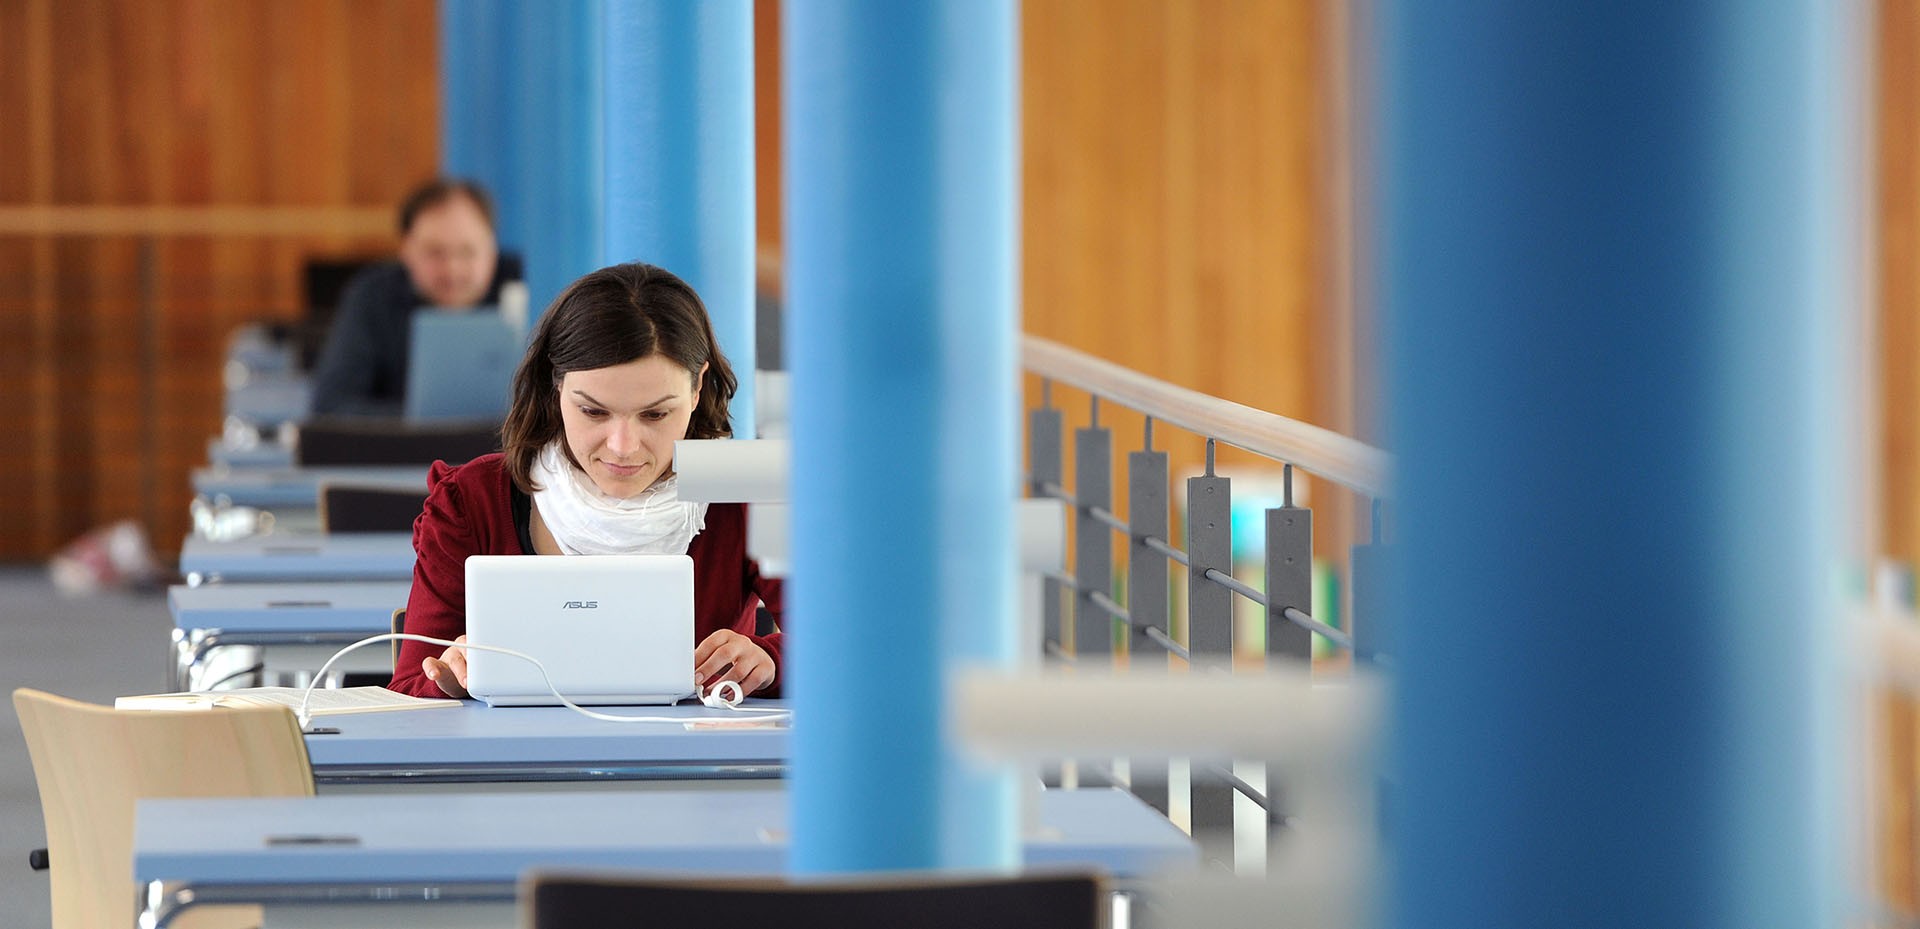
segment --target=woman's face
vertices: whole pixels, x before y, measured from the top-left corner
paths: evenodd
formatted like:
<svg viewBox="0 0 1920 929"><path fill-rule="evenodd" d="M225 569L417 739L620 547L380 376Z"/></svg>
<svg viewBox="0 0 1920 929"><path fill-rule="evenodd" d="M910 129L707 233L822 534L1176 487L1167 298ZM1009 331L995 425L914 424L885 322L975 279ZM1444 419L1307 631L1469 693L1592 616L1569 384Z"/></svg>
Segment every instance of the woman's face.
<svg viewBox="0 0 1920 929"><path fill-rule="evenodd" d="M643 491L671 470L675 441L686 437L691 416L698 400L697 375L658 353L626 364L564 374L558 391L566 445L600 492L616 498L630 498Z"/></svg>

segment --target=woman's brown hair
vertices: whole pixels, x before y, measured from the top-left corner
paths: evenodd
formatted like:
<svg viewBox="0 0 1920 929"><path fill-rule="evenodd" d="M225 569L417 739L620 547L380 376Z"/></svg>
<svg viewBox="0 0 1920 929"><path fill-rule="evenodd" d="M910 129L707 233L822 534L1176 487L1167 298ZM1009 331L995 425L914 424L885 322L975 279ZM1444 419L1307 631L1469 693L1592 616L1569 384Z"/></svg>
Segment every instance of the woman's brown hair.
<svg viewBox="0 0 1920 929"><path fill-rule="evenodd" d="M728 405L737 388L736 377L718 347L707 312L695 291L679 277L652 265L633 263L604 268L578 279L556 298L541 318L513 380L511 405L501 431L506 465L516 486L529 495L538 489L531 477L532 466L541 449L564 434L557 389L566 373L626 364L659 353L695 375L700 396L688 426L687 439L708 439L732 436ZM570 461L572 452L561 444Z"/></svg>

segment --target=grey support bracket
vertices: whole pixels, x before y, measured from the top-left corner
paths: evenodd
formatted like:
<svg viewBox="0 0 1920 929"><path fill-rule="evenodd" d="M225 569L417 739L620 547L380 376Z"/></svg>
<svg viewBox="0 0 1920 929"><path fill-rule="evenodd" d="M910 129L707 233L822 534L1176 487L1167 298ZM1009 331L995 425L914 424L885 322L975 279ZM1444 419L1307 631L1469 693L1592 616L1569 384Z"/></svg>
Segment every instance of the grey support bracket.
<svg viewBox="0 0 1920 929"><path fill-rule="evenodd" d="M1148 627L1169 633L1169 563L1166 556L1145 543L1145 537L1166 538L1170 529L1168 504L1169 468L1167 453L1147 450L1128 454L1129 515L1128 578L1127 603L1130 618L1129 667L1135 670L1166 670L1167 650L1147 634Z"/></svg>
<svg viewBox="0 0 1920 929"><path fill-rule="evenodd" d="M1266 622L1267 653L1270 659L1289 659L1306 663L1311 657L1312 633L1287 619L1283 614L1290 607L1312 616L1312 513L1308 508L1285 506L1267 509L1265 526Z"/></svg>
<svg viewBox="0 0 1920 929"><path fill-rule="evenodd" d="M1036 498L1048 496L1045 487L1062 485L1064 479L1063 430L1062 411L1049 405L1029 412L1028 449L1029 495ZM1047 643L1063 644L1062 587L1055 581L1048 579L1043 581L1042 633L1044 637L1041 648Z"/></svg>
<svg viewBox="0 0 1920 929"><path fill-rule="evenodd" d="M1187 552L1189 557L1187 639L1195 666L1230 667L1232 652L1232 592L1204 576L1210 568L1231 576L1231 492L1229 479L1210 475L1190 478L1187 482Z"/></svg>
<svg viewBox="0 0 1920 929"><path fill-rule="evenodd" d="M1088 508L1112 509L1111 431L1095 426L1075 430L1076 460L1076 478L1074 492L1076 500L1074 573L1081 592L1075 597L1073 649L1082 666L1087 666L1089 656L1112 654L1115 619L1088 600L1088 591L1112 592L1112 529L1088 512Z"/></svg>

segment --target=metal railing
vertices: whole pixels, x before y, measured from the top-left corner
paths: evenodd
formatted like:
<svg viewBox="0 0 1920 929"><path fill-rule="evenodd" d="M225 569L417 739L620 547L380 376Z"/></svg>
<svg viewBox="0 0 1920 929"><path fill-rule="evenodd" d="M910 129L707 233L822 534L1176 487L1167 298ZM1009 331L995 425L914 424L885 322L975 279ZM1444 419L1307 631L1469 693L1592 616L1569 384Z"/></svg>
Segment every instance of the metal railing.
<svg viewBox="0 0 1920 929"><path fill-rule="evenodd" d="M1311 670L1314 635L1370 664L1380 659L1381 639L1359 611L1374 602L1372 568L1378 561L1382 504L1389 490L1389 455L1345 435L1162 382L1048 341L1028 336L1022 343L1022 366L1041 379L1040 404L1028 412L1028 494L1069 504L1074 533L1069 572L1046 575L1041 648L1049 658L1084 672L1114 662L1116 631L1123 630L1128 671L1160 671L1172 655L1200 672L1226 672L1251 643L1235 642L1234 597L1259 605L1264 617L1264 636L1257 636L1269 665ZM1295 503L1295 469L1332 481L1371 501L1370 537L1352 551L1347 577L1355 605L1345 629L1313 616L1314 561L1312 511ZM1234 577L1231 479L1217 470L1216 446L1223 443L1272 460L1282 469L1282 505L1265 509L1261 588ZM1194 762L1188 807L1192 832L1211 856L1231 861L1235 792L1264 810L1270 827L1280 828L1290 815L1284 800L1257 789L1231 769ZM1169 453L1154 446L1155 425L1173 425L1206 439L1205 473L1185 480L1183 544L1175 545L1171 530ZM1128 519L1114 513L1113 434L1101 422L1102 403L1118 404L1146 416L1138 448L1126 453L1124 475ZM1065 412L1052 402L1056 382L1089 394L1088 424L1071 435L1075 467L1071 489L1065 479ZM1171 810L1166 763L1133 763L1133 791L1163 812ZM1176 635L1171 597L1173 563L1186 570L1185 642ZM1115 600L1115 536L1124 541L1125 603Z"/></svg>

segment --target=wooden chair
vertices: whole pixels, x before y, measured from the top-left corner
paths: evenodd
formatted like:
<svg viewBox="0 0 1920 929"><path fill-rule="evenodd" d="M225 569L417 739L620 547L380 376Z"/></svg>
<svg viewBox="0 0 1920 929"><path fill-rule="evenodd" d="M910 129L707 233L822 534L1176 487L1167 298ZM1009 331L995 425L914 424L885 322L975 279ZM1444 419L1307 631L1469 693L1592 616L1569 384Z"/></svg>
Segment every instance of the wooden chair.
<svg viewBox="0 0 1920 929"><path fill-rule="evenodd" d="M281 707L180 712L120 711L23 688L12 692L39 789L50 859L51 909L54 929L124 929L135 920L136 888L131 878L132 834L136 799L167 797L304 796L315 793L306 747L292 711ZM262 915L258 907L206 907L184 911L173 927L259 927Z"/></svg>
<svg viewBox="0 0 1920 929"><path fill-rule="evenodd" d="M1108 925L1110 895L1103 879L1093 874L1064 874L997 878L909 875L841 881L623 879L618 877L532 874L522 885L523 926L537 929L614 929L618 927L707 925L778 926L782 929L891 929L907 925L919 929L1101 929Z"/></svg>
<svg viewBox="0 0 1920 929"><path fill-rule="evenodd" d="M399 634L405 632L405 622L406 608L402 607L393 611L390 622L390 633ZM394 639L390 641L390 663L397 672L398 666L398 660L402 640Z"/></svg>

